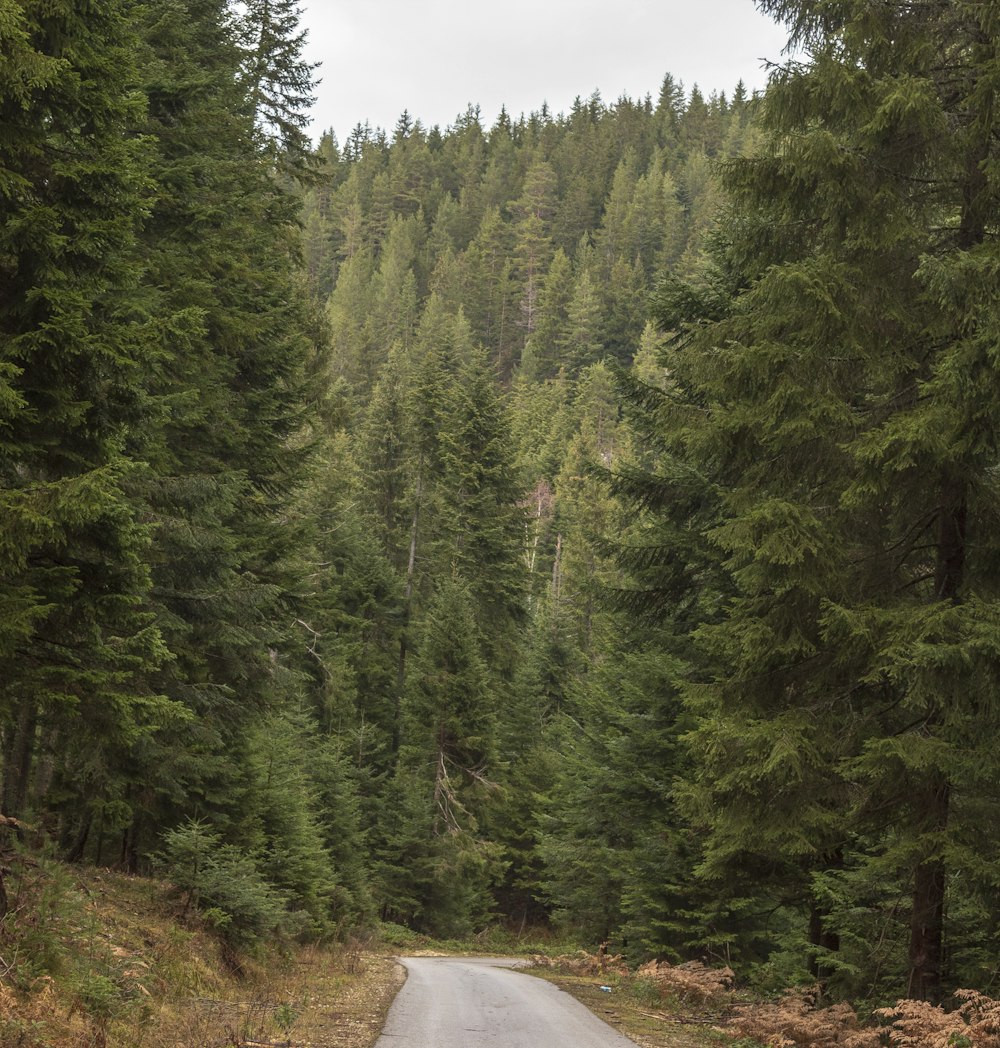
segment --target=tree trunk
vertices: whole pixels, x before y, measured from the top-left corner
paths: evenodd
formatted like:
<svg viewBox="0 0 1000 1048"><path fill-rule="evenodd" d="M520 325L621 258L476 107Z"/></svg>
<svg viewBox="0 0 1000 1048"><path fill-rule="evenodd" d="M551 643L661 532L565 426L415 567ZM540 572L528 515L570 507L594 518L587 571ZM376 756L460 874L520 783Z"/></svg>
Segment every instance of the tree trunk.
<svg viewBox="0 0 1000 1048"><path fill-rule="evenodd" d="M935 1002L940 1001L941 989L944 933L944 907L946 888L946 868L943 859L934 857L921 862L914 872L910 932L909 963L910 967L908 997ZM926 813L929 820L924 832L942 832L948 827L949 787L942 777L926 797Z"/></svg>
<svg viewBox="0 0 1000 1048"><path fill-rule="evenodd" d="M122 870L133 875L138 872L138 837L139 833L138 818L137 816L130 825L123 831L120 864Z"/></svg>
<svg viewBox="0 0 1000 1048"><path fill-rule="evenodd" d="M16 722L11 728L4 749L3 785L1 802L4 814L17 817L24 814L31 774L38 720L38 708L35 702L27 702L21 708Z"/></svg>
<svg viewBox="0 0 1000 1048"><path fill-rule="evenodd" d="M400 742L401 726L402 700L405 683L405 674L407 651L407 633L417 550L422 492L422 471L423 459L421 455L418 471L412 520L404 596L405 600L405 622L400 634L397 673L394 718L392 729L392 754L398 753Z"/></svg>
<svg viewBox="0 0 1000 1048"><path fill-rule="evenodd" d="M91 828L93 816L92 812L88 811L83 815L78 826L77 831L65 852L64 858L67 863L78 863L83 857Z"/></svg>
<svg viewBox="0 0 1000 1048"><path fill-rule="evenodd" d="M915 832L919 838L932 838L931 855L920 862L913 873L909 957L909 997L936 1002L941 996L942 963L944 948L944 909L947 880L946 865L938 852L938 843L947 831L949 815L950 787L944 774L938 770L930 773L921 795L915 799ZM964 578L966 543L967 500L964 480L947 476L942 483L938 527L935 583L937 600L945 602L958 602ZM941 710L933 709L927 722L931 729L941 721Z"/></svg>
<svg viewBox="0 0 1000 1048"><path fill-rule="evenodd" d="M810 944L818 949L810 956L810 970L820 987L821 993L825 994L827 982L833 970L822 962L825 954L839 952L840 944L839 935L825 926L824 919L827 915L815 902L810 908L809 932Z"/></svg>

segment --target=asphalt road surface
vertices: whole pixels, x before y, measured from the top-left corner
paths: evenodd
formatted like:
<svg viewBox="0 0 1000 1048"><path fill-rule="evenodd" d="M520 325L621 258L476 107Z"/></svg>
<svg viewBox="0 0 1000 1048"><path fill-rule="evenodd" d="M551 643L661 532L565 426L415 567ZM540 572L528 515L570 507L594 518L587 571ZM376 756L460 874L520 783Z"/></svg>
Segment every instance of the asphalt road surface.
<svg viewBox="0 0 1000 1048"><path fill-rule="evenodd" d="M520 963L509 959L483 958L400 958L409 975L391 1008L385 1028L374 1048L636 1048L635 1044L608 1026L566 992L543 980L510 970Z"/></svg>

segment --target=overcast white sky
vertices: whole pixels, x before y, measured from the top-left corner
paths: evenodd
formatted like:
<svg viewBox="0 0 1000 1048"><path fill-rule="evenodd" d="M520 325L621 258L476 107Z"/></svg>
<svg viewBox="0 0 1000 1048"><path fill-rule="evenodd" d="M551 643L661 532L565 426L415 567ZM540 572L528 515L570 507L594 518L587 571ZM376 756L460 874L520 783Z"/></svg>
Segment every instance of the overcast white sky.
<svg viewBox="0 0 1000 1048"><path fill-rule="evenodd" d="M749 0L503 0L302 0L302 24L309 30L308 57L322 63L312 128L315 137L332 126L341 144L359 121L391 129L404 108L428 127L450 125L469 103L480 104L484 125L490 126L504 103L513 117L539 109L545 100L554 113L568 111L575 96L588 97L596 88L609 103L626 93L633 98L656 97L664 74L669 71L688 88L696 82L707 95L714 88L729 91L741 77L750 88L762 87L767 79L761 60L779 61L786 37L783 29L758 13Z"/></svg>

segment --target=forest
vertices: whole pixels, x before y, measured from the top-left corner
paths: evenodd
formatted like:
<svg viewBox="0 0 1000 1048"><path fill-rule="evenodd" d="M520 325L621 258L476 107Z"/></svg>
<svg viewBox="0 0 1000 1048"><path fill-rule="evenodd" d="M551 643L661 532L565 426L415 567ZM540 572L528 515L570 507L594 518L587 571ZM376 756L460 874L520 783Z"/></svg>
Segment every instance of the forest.
<svg viewBox="0 0 1000 1048"><path fill-rule="evenodd" d="M704 959L765 992L819 980L830 999L945 999L957 986L995 992L1000 965L1000 8L990 0L758 0L788 31L795 57L772 70L767 91L684 85L667 73L656 98L578 98L568 113L502 114L488 127L475 106L430 129L404 109L392 130L359 124L344 142L306 134L315 81L295 0L0 0L0 887L0 918L9 911L3 877L30 853L164 877L190 893L236 949L273 937L330 938L383 922L453 939L498 923L515 931L543 926L635 961Z"/></svg>

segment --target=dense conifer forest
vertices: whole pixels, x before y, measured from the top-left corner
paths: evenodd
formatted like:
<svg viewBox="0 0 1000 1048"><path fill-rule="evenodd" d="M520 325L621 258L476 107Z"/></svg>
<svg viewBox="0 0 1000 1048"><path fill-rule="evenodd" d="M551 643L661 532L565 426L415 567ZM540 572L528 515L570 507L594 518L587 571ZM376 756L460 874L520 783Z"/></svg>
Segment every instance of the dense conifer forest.
<svg viewBox="0 0 1000 1048"><path fill-rule="evenodd" d="M168 877L211 914L236 949L273 935L327 937L380 921L454 938L500 922L515 930L546 925L631 958L724 962L765 991L817 978L832 998L942 998L957 986L995 989L1000 948L1000 9L986 0L761 0L788 28L797 54L752 98L740 83L700 90L666 75L656 98L579 98L568 113L504 113L489 127L474 106L440 129L404 111L392 130L358 125L345 141L305 136L313 83L294 0L0 1L0 832L7 865L29 850Z"/></svg>

